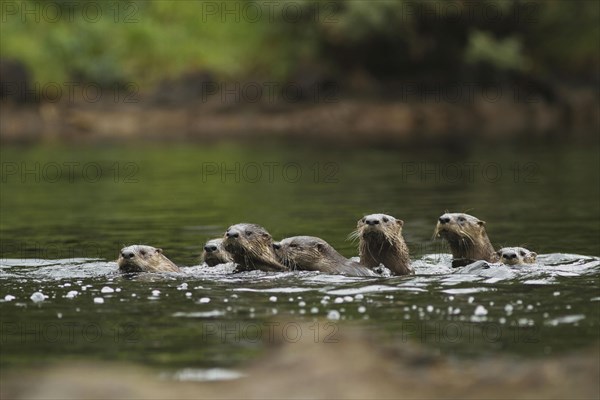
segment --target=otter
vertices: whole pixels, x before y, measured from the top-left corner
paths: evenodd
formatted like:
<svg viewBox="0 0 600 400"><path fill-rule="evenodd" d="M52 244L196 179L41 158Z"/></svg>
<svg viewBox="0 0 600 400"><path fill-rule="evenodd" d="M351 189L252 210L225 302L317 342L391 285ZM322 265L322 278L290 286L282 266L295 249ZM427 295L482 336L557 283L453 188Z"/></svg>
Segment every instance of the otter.
<svg viewBox="0 0 600 400"><path fill-rule="evenodd" d="M449 244L453 258L452 267L459 267L467 265L475 261L482 260L491 262L491 257L494 251L486 232L485 227L485 222L473 216L462 213L446 213L439 217L434 233L434 237L440 237L446 240Z"/></svg>
<svg viewBox="0 0 600 400"><path fill-rule="evenodd" d="M220 238L212 239L206 242L204 246L204 250L201 257L202 261L211 267L219 264L223 264L233 262L232 256L224 249L223 244L224 239Z"/></svg>
<svg viewBox="0 0 600 400"><path fill-rule="evenodd" d="M414 271L410 263L409 251L402 234L403 221L385 214L370 214L357 221L357 229L349 236L352 238L359 238L359 250L360 264L372 269L377 268L381 263L395 275L404 275L413 274Z"/></svg>
<svg viewBox="0 0 600 400"><path fill-rule="evenodd" d="M175 264L162 254L162 249L144 245L132 245L122 248L120 251L119 257L117 261L120 271L127 273L140 272L180 272L180 269Z"/></svg>
<svg viewBox="0 0 600 400"><path fill-rule="evenodd" d="M531 251L525 248L521 247L506 247L500 249L491 255L491 262L500 262L507 265L514 265L531 264L536 262L537 253Z"/></svg>
<svg viewBox="0 0 600 400"><path fill-rule="evenodd" d="M329 244L321 238L309 236L294 236L272 244L278 259L289 268L293 270L299 270L318 271L330 274L339 274L351 276L380 276L370 269L358 263L352 261L346 258L339 253Z"/></svg>
<svg viewBox="0 0 600 400"><path fill-rule="evenodd" d="M234 262L239 265L235 272L258 269L265 271L287 271L288 269L277 259L272 246L273 241L271 235L262 227L256 224L240 223L229 227L224 236L223 246L226 251L230 253Z"/></svg>

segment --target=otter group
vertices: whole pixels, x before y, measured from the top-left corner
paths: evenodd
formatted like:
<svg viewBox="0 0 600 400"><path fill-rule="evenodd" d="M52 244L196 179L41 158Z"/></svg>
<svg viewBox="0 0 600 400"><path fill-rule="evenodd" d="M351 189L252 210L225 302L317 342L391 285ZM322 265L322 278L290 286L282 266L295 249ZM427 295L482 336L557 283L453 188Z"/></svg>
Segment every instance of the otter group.
<svg viewBox="0 0 600 400"><path fill-rule="evenodd" d="M386 214L370 214L358 220L356 229L350 234L350 238L359 240L359 262L344 257L323 239L311 236L294 236L274 242L267 230L260 225L245 223L236 224L229 227L222 238L213 239L206 242L202 256L203 263L210 267L233 262L237 265L236 272L253 270L272 271L289 271L302 270L362 277L381 277L381 266L387 268L394 275L404 275L415 274L410 262L409 250L402 235L403 221ZM448 242L453 258L452 267L461 267L479 260L510 265L535 263L537 254L522 247L506 247L495 251L486 233L484 221L465 213L446 213L439 217L434 233L434 238L442 238ZM124 272L178 272L179 268L164 255L161 249L143 245L134 245L122 248L118 260L119 269Z"/></svg>
<svg viewBox="0 0 600 400"><path fill-rule="evenodd" d="M453 257L452 263L452 267L458 267L465 266L479 260L496 263L501 262L508 265L515 265L535 263L537 254L522 247L505 247L495 251L487 235L485 228L485 222L473 216L462 213L446 213L439 217L434 233L434 237L444 238L448 243Z"/></svg>

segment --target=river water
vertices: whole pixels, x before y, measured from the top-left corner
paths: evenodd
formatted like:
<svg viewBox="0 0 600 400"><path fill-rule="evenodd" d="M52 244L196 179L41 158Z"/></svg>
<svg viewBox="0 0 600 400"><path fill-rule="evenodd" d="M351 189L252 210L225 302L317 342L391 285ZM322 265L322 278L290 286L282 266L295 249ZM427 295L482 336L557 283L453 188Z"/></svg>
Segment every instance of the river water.
<svg viewBox="0 0 600 400"><path fill-rule="evenodd" d="M2 147L0 298L2 369L67 360L125 360L147 365L177 379L214 379L197 371L220 371L215 379L232 378L239 363L257 358L276 331L289 341L324 330L334 340L339 326L354 325L381 333L391 342L417 341L442 353L459 357L486 357L501 353L519 357L539 357L587 346L597 341L600 323L600 258L598 149L559 144L480 147L465 149L332 149L262 143L241 145L232 143L207 145L145 145ZM297 234L323 237L347 257L357 256L357 244L346 239L362 215L382 211L405 221L404 233L416 271L416 276L387 278L355 278L309 273L231 273L229 266L208 269L197 265L204 241L223 234L228 225L249 221L265 226L276 240ZM495 247L522 245L539 253L538 264L521 268L501 266L467 272L450 268L449 249L432 235L437 217L445 211L470 213L486 221L488 233ZM132 278L117 274L115 260L121 246L139 243L162 247L166 255L183 268L183 273L160 275L143 274Z"/></svg>

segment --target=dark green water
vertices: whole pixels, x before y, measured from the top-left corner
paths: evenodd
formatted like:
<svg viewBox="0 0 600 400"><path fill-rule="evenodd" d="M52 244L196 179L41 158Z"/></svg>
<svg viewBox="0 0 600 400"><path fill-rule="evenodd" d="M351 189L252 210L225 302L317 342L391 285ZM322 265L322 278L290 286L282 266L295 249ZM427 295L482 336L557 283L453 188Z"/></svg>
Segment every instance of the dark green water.
<svg viewBox="0 0 600 400"><path fill-rule="evenodd" d="M595 342L600 325L599 244L600 189L598 147L524 144L512 147L481 147L457 154L443 150L323 149L263 144L257 145L162 145L146 146L2 148L0 310L3 367L79 358L130 360L169 370L192 367L232 367L259 354L270 323L312 323L335 334L338 324L359 324L384 333L391 341L417 340L446 352L463 356L483 356L500 352L524 355L551 354ZM265 226L275 239L302 234L322 237L348 257L357 255L356 244L345 240L363 214L383 212L404 220L404 234L417 266L417 276L369 280L308 274L252 274L239 276L207 274L194 267L179 275L128 280L115 275L113 261L122 245L141 243L162 247L166 255L180 265L196 265L205 240L220 236L231 223L252 222ZM540 266L518 271L508 269L503 276L481 274L457 275L447 267L446 247L431 238L437 217L445 211L466 211L485 221L494 247L523 245L540 254ZM36 304L29 297L37 290L50 297ZM290 324L289 336L294 336L298 326ZM72 299L65 296L72 290L78 291ZM94 298L104 298L103 304L94 303Z"/></svg>

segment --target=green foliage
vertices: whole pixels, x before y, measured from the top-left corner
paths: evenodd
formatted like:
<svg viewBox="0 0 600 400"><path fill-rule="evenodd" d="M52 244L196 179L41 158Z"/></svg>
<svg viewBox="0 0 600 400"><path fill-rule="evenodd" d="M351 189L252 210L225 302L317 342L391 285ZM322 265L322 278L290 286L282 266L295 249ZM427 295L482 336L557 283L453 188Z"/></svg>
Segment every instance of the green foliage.
<svg viewBox="0 0 600 400"><path fill-rule="evenodd" d="M466 61L471 63L484 62L503 69L512 69L519 70L523 69L526 64L525 57L522 50L522 43L518 38L513 36L502 39L498 39L487 32L479 31L473 31L469 38L469 45L465 57Z"/></svg>
<svg viewBox="0 0 600 400"><path fill-rule="evenodd" d="M153 84L161 79L195 69L209 69L225 76L242 76L248 74L281 70L278 66L279 43L267 37L269 26L246 20L222 22L219 15L209 15L203 13L202 2L184 1L119 2L93 3L103 5L100 18L85 18L85 2L72 2L79 5L74 9L64 9L61 18L56 21L44 18L43 3L24 1L20 6L39 10L40 22L35 22L35 15L8 14L3 6L1 34L1 56L23 60L32 71L36 80L41 82L60 81L74 77L106 84L133 80L143 85Z"/></svg>
<svg viewBox="0 0 600 400"><path fill-rule="evenodd" d="M539 19L528 27L524 40L527 51L534 63L535 70L539 72L561 72L565 71L569 73L592 76L597 74L600 61L600 3L595 1L548 1L540 8Z"/></svg>
<svg viewBox="0 0 600 400"><path fill-rule="evenodd" d="M598 47L600 7L597 2L579 1L520 2L508 0L487 0L479 2L349 1L298 1L284 0L274 3L237 0L221 2L163 0L145 1L22 1L1 1L0 57L24 60L38 82L63 81L72 78L97 82L104 85L134 80L142 87L148 87L163 79L196 70L209 70L222 77L283 79L303 64L327 66L333 71L344 71L351 67L364 65L376 78L382 70L400 76L410 70L423 71L434 70L455 71L466 62L486 62L498 69L518 69L544 73L591 74L598 62ZM487 5L500 12L505 19L497 21L486 19L480 9ZM285 8L301 12L301 19L288 18L295 13L284 13ZM478 12L468 16L468 10L474 3ZM57 4L61 18L53 18ZM93 13L95 7L101 7L99 17ZM29 14L22 13L26 9L35 11ZM253 19L256 9L260 15Z"/></svg>

